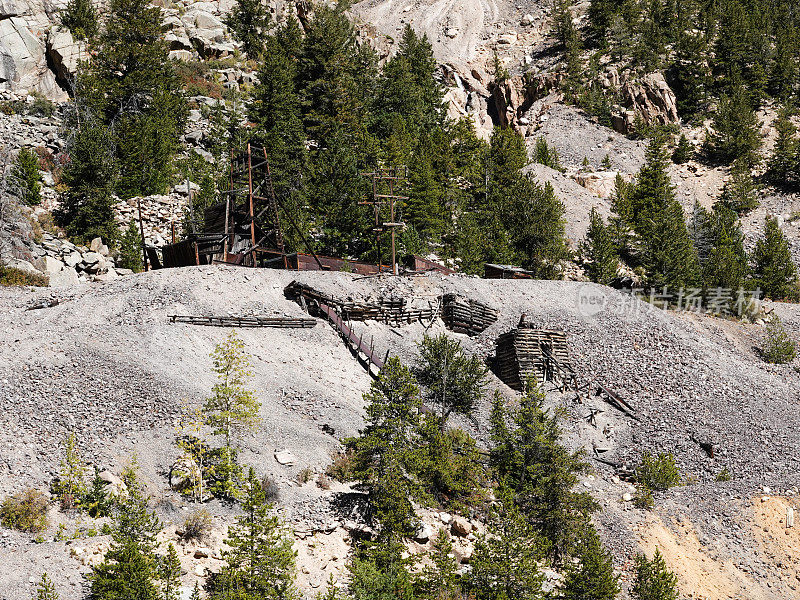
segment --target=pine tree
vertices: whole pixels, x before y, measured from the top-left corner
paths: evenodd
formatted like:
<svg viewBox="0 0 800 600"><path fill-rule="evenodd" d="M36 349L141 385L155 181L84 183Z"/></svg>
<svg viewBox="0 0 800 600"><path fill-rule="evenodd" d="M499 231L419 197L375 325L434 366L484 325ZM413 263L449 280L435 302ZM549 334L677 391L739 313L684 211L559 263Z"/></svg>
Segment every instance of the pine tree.
<svg viewBox="0 0 800 600"><path fill-rule="evenodd" d="M142 271L143 267L140 232L135 220L132 219L124 233L120 241L120 247L118 261L118 266L125 269L129 269L137 273Z"/></svg>
<svg viewBox="0 0 800 600"><path fill-rule="evenodd" d="M305 35L298 58L297 71L298 91L304 106L304 123L309 136L323 145L328 145L327 138L342 126L352 133L366 119L377 76L377 59L373 51L366 45L360 45L354 27L344 12L345 5L316 7L313 18L305 28Z"/></svg>
<svg viewBox="0 0 800 600"><path fill-rule="evenodd" d="M408 199L404 204L404 218L425 240L434 240L439 239L446 229L445 190L439 178L435 164L435 154L438 149L429 135L422 133L409 165L410 169Z"/></svg>
<svg viewBox="0 0 800 600"><path fill-rule="evenodd" d="M560 163L560 158L556 149L550 147L544 137L539 137L536 142L534 153L534 162L547 166L555 170L563 172L565 170Z"/></svg>
<svg viewBox="0 0 800 600"><path fill-rule="evenodd" d="M95 37L99 29L99 23L97 13L93 5L91 0L68 0L67 4L60 14L60 19L61 25L67 28L76 40L90 40Z"/></svg>
<svg viewBox="0 0 800 600"><path fill-rule="evenodd" d="M765 361L774 364L787 364L792 362L797 355L797 343L789 337L779 317L773 314L766 324L766 333L763 346L761 350L762 355Z"/></svg>
<svg viewBox="0 0 800 600"><path fill-rule="evenodd" d="M612 24L620 9L620 4L619 0L591 0L588 11L589 22L590 24L589 29L597 44L604 46L606 45L606 35Z"/></svg>
<svg viewBox="0 0 800 600"><path fill-rule="evenodd" d="M91 577L92 597L98 600L117 600L123 598L133 600L159 600L157 559L154 551L156 543L155 536L160 529L160 524L155 514L149 510L147 498L137 476L135 467L130 467L122 474L122 479L126 486L127 495L117 499L114 509L114 521L112 527L112 546L106 554L102 563L94 568Z"/></svg>
<svg viewBox="0 0 800 600"><path fill-rule="evenodd" d="M32 600L59 600L59 596L52 581L45 571L42 576L37 586L35 598Z"/></svg>
<svg viewBox="0 0 800 600"><path fill-rule="evenodd" d="M104 134L110 136L111 153L118 160L119 178L111 181L118 193L124 197L161 193L167 188L172 171L172 159L179 149L187 112L183 95L174 91L180 88L172 62L168 57L169 48L161 37L161 8L151 6L146 0L112 0L102 31L98 34L92 61L82 66L77 75L75 94L79 105L85 105L89 112L106 130ZM89 183L82 179L74 183ZM72 160L86 158L71 156Z"/></svg>
<svg viewBox="0 0 800 600"><path fill-rule="evenodd" d="M252 376L250 360L244 349L244 343L233 329L225 340L217 345L212 353L213 369L219 381L212 388L213 396L207 399L203 409L207 424L212 428L215 435L223 435L225 439L225 446L230 448L236 432L256 425L259 421L258 413L260 406L252 391L246 389L246 380Z"/></svg>
<svg viewBox="0 0 800 600"><path fill-rule="evenodd" d="M472 415L476 404L485 394L488 370L479 356L466 353L459 342L450 338L445 333L434 337L425 335L419 346L419 355L416 372L417 379L426 389L428 398L441 407L441 429L445 428L447 420L451 413L461 414L468 417Z"/></svg>
<svg viewBox="0 0 800 600"><path fill-rule="evenodd" d="M593 206L590 212L590 223L585 239L581 244L580 251L584 261L584 268L589 278L595 283L607 284L616 277L619 261L612 234L604 223L602 218Z"/></svg>
<svg viewBox="0 0 800 600"><path fill-rule="evenodd" d="M406 24L401 37L397 52L387 63L380 78L375 108L378 131L386 135L393 118L400 115L414 135L443 125L445 114L443 100L443 88L434 77L437 66L432 47L426 35L418 37L410 25Z"/></svg>
<svg viewBox="0 0 800 600"><path fill-rule="evenodd" d="M759 150L762 144L758 121L750 98L743 85L738 85L733 88L731 95L722 95L713 122L713 133L709 133L705 142L705 149L711 157L725 164L729 164L738 159L742 160L747 166L751 167L759 161Z"/></svg>
<svg viewBox="0 0 800 600"><path fill-rule="evenodd" d="M62 196L61 205L54 215L57 222L75 242L84 242L99 236L111 244L120 235L115 221L111 196L118 171L118 161L114 153L114 142L108 127L103 124L95 113L77 108L69 120L78 128L68 145L69 160L63 172L63 181L68 189Z"/></svg>
<svg viewBox="0 0 800 600"><path fill-rule="evenodd" d="M300 597L294 585L296 553L292 548L292 541L277 516L270 515L272 507L269 503L261 483L250 467L245 488L245 493L241 506L244 513L229 530L225 543L231 549L224 552L226 564L218 574L214 575L210 583L210 597L214 600L292 600Z"/></svg>
<svg viewBox="0 0 800 600"><path fill-rule="evenodd" d="M471 569L466 579L466 588L476 600L512 599L517 600L541 600L544 596L542 589L543 576L538 565L543 556L547 544L534 531L518 511L512 508L502 508L493 515L486 534L481 535L476 542L475 549L470 561Z"/></svg>
<svg viewBox="0 0 800 600"><path fill-rule="evenodd" d="M284 203L290 203L292 209L297 209L308 178L309 162L300 96L297 87L297 59L302 43L302 33L296 19L290 18L266 39L263 57L260 62L257 82L253 90L248 108L249 119L255 123L254 141L261 143L267 150L275 192ZM295 210L295 220L299 216Z"/></svg>
<svg viewBox="0 0 800 600"><path fill-rule="evenodd" d="M708 288L719 288L737 290L743 287L749 273L748 259L744 249L744 236L741 229L737 214L724 205L718 203L714 208L711 215L711 231L713 238L713 245L704 270L704 282Z"/></svg>
<svg viewBox="0 0 800 600"><path fill-rule="evenodd" d="M435 599L458 598L461 594L456 562L453 556L453 545L444 529L440 529L433 541L430 556L432 565L425 568L418 579L416 586L421 594L421 597Z"/></svg>
<svg viewBox="0 0 800 600"><path fill-rule="evenodd" d="M11 172L12 183L17 195L23 203L29 206L35 206L41 204L41 187L40 183L41 177L39 167L39 158L37 154L34 150L24 148L19 151L13 165Z"/></svg>
<svg viewBox="0 0 800 600"><path fill-rule="evenodd" d="M419 424L418 410L421 405L419 390L409 369L401 364L398 358L392 357L384 366L377 380L373 382L369 393L363 396L367 404L367 424L360 437L349 442L355 449L356 472L359 478L366 483L370 491L370 501L375 518L381 524L381 537L389 539L413 533L415 522L414 510L409 501L409 496L413 487L405 473L405 466L413 449L413 440Z"/></svg>
<svg viewBox="0 0 800 600"><path fill-rule="evenodd" d="M694 149L687 139L685 134L681 134L679 141L672 155L672 161L677 164L683 164L689 161L693 155Z"/></svg>
<svg viewBox="0 0 800 600"><path fill-rule="evenodd" d="M531 380L517 410L508 416L501 397L497 395L493 403L490 419L492 444L490 463L495 470L503 488L513 494L514 501L522 513L552 546L552 554L559 560L573 554L578 533L582 530L586 517L598 507L587 493L572 491L578 480L577 474L586 469L580 454L568 451L560 442L561 431L557 416L550 415L544 408L544 393L536 387L535 380Z"/></svg>
<svg viewBox="0 0 800 600"><path fill-rule="evenodd" d="M579 560L578 564L571 563L567 568L562 589L558 597L562 600L614 600L619 592L618 577L614 575L612 557L603 547L595 529L590 523L586 523L584 532L579 542L577 556Z"/></svg>
<svg viewBox="0 0 800 600"><path fill-rule="evenodd" d="M797 268L792 259L787 239L780 228L776 217L767 214L762 237L757 241L753 256L753 275L754 281L765 297L775 300L795 300L798 296L798 281Z"/></svg>
<svg viewBox="0 0 800 600"><path fill-rule="evenodd" d="M526 175L519 175L506 192L509 196L501 213L503 222L507 229L509 239L524 268L531 270L538 278L549 279L559 278L560 273L560 261L567 259L570 255L565 235L565 207L557 197L549 181L543 187Z"/></svg>
<svg viewBox="0 0 800 600"><path fill-rule="evenodd" d="M268 6L261 0L237 0L232 9L225 19L225 23L234 35L242 44L243 49L249 59L259 61L266 55L263 39L270 25L271 17Z"/></svg>
<svg viewBox="0 0 800 600"><path fill-rule="evenodd" d="M692 213L689 220L688 227L689 237L697 254L701 269L704 269L710 257L714 242L713 235L711 217L710 213L696 201L695 202Z"/></svg>
<svg viewBox="0 0 800 600"><path fill-rule="evenodd" d="M679 35L672 64L665 74L668 82L676 95L678 114L685 119L693 119L698 116L706 103L711 83L711 75L708 63L708 38L701 32L695 34L689 27ZM682 162L675 159L676 164Z"/></svg>
<svg viewBox="0 0 800 600"><path fill-rule="evenodd" d="M638 554L635 558L636 573L631 592L635 600L678 600L677 577L669 571L663 558L657 548L652 559L648 560L644 554Z"/></svg>
<svg viewBox="0 0 800 600"><path fill-rule="evenodd" d="M797 128L791 121L789 112L783 108L779 113L774 125L777 132L777 137L773 151L768 164L767 178L772 182L778 185L789 185L800 182L800 143L796 137Z"/></svg>
<svg viewBox="0 0 800 600"><path fill-rule="evenodd" d="M731 176L724 186L720 202L739 215L744 215L756 209L760 204L757 198L757 187L751 175L751 170L748 166L745 161L740 159L735 161L731 170Z"/></svg>
<svg viewBox="0 0 800 600"><path fill-rule="evenodd" d="M683 209L675 198L674 190L668 172L668 156L662 140L657 137L651 140L646 153L646 161L638 175L636 183L630 194L629 207L632 225L642 247L642 260L650 285L679 287L691 285L699 279L697 257L688 235Z"/></svg>
<svg viewBox="0 0 800 600"><path fill-rule="evenodd" d="M53 489L61 498L62 506L70 507L80 503L86 491L86 485L84 481L85 466L77 446L77 440L74 432L70 432L63 442L64 456L61 462L58 483Z"/></svg>
<svg viewBox="0 0 800 600"><path fill-rule="evenodd" d="M158 570L161 582L161 598L164 600L178 600L180 596L181 565L174 544L170 542L167 550L167 554L161 558Z"/></svg>

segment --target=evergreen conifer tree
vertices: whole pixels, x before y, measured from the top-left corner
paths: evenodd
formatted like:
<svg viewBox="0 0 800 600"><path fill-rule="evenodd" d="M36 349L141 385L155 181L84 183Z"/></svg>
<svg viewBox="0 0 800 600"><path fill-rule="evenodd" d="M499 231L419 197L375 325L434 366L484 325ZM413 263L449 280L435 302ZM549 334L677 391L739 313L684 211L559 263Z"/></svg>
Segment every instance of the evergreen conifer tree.
<svg viewBox="0 0 800 600"><path fill-rule="evenodd" d="M415 134L443 125L444 116L443 89L434 76L437 66L432 47L426 35L418 37L410 25L406 24L396 54L387 62L380 79L375 109L379 130L386 132L395 116L401 116L409 129Z"/></svg>
<svg viewBox="0 0 800 600"><path fill-rule="evenodd" d="M254 138L267 150L275 192L282 201L290 205L297 219L305 186L308 182L309 162L301 101L297 86L297 60L302 44L302 32L296 19L290 18L267 37L263 57L260 62L257 82L253 90L248 108L248 116L255 124Z"/></svg>
<svg viewBox="0 0 800 600"><path fill-rule="evenodd" d="M132 219L124 233L120 241L118 262L118 266L122 268L129 269L137 273L142 271L143 267L143 263L140 232L135 220Z"/></svg>
<svg viewBox="0 0 800 600"><path fill-rule="evenodd" d="M693 152L693 148L684 134L682 134L676 147L672 155L672 161L677 164L683 164L687 162L691 159Z"/></svg>
<svg viewBox="0 0 800 600"><path fill-rule="evenodd" d="M513 599L518 600L542 600L544 596L542 589L543 576L539 570L538 563L543 557L547 543L541 539L516 509L510 507L497 510L489 524L487 533L478 537L473 555L470 562L471 568L466 581L466 587L470 594L477 600Z"/></svg>
<svg viewBox="0 0 800 600"><path fill-rule="evenodd" d="M619 261L612 234L604 223L602 218L593 206L590 213L590 223L585 239L581 244L580 251L584 261L584 267L589 278L595 283L607 284L616 277Z"/></svg>
<svg viewBox="0 0 800 600"><path fill-rule="evenodd" d="M772 182L779 185L791 185L800 181L800 143L797 138L797 127L792 123L788 110L782 109L773 125L778 133L773 152L768 164L767 178Z"/></svg>
<svg viewBox="0 0 800 600"><path fill-rule="evenodd" d="M638 554L635 558L636 573L631 592L635 600L678 600L677 579L674 573L670 572L660 552L657 548L652 559L648 560L644 554Z"/></svg>
<svg viewBox="0 0 800 600"><path fill-rule="evenodd" d="M577 475L586 468L579 453L569 452L560 442L561 431L557 417L550 414L543 408L544 396L533 380L528 383L528 390L521 400L519 409L509 416L499 395L495 397L490 418L492 447L490 461L504 489L513 495L514 502L539 533L550 542L552 554L559 560L574 554L576 540L586 518L598 506L586 492L572 491L578 480Z"/></svg>
<svg viewBox="0 0 800 600"><path fill-rule="evenodd" d="M154 512L149 510L147 498L137 476L135 467L129 467L123 474L122 479L126 486L127 495L117 499L114 509L114 522L112 526L112 545L101 564L95 567L91 576L92 597L98 600L117 600L123 598L133 600L159 600L157 559L154 551L156 543L155 536L160 529L160 524Z"/></svg>
<svg viewBox="0 0 800 600"><path fill-rule="evenodd" d="M452 413L460 414L468 417L472 415L476 404L485 393L488 370L479 356L466 353L460 343L444 334L434 337L425 335L419 346L419 355L416 372L417 380L426 387L428 397L441 407L441 429L445 428L448 417Z"/></svg>
<svg viewBox="0 0 800 600"><path fill-rule="evenodd" d="M759 159L758 153L762 143L758 121L750 98L744 87L740 84L734 87L730 95L722 95L713 122L713 132L708 135L705 143L705 147L710 156L716 160L728 164L738 159L742 160L747 166L751 167L757 163Z"/></svg>
<svg viewBox="0 0 800 600"><path fill-rule="evenodd" d="M210 583L210 597L214 600L291 600L299 598L294 582L296 553L292 548L292 541L277 517L270 515L271 508L261 483L250 467L241 506L244 513L230 529L226 543L230 549L223 554L226 564Z"/></svg>
<svg viewBox="0 0 800 600"><path fill-rule="evenodd" d="M41 204L41 187L40 182L41 178L39 166L39 157L35 151L27 148L24 148L19 151L13 165L11 172L12 183L17 195L23 203L29 206L35 206Z"/></svg>
<svg viewBox="0 0 800 600"><path fill-rule="evenodd" d="M244 51L251 60L261 60L266 54L263 41L271 21L271 17L268 6L261 0L237 0L225 21L227 26L241 43Z"/></svg>
<svg viewBox="0 0 800 600"><path fill-rule="evenodd" d="M118 161L119 177L114 183L117 192L125 197L141 194L163 193L169 182L172 171L172 159L177 152L187 113L185 99L176 90L180 88L172 62L168 57L169 49L162 37L160 8L151 6L146 0L112 0L102 30L98 35L93 59L79 70L75 94L79 105L85 104L90 114L108 129L106 133L111 135L113 154ZM71 156L72 160L84 158Z"/></svg>
<svg viewBox="0 0 800 600"><path fill-rule="evenodd" d="M711 255L714 242L713 237L711 216L708 210L701 206L696 200L688 224L688 233L697 254L701 270L705 267Z"/></svg>
<svg viewBox="0 0 800 600"><path fill-rule="evenodd" d="M402 364L397 357L391 357L364 398L367 403L367 424L360 437L349 442L355 449L356 472L359 478L366 483L370 491L370 500L375 518L381 526L381 538L390 540L413 533L415 515L409 499L413 486L406 474L406 465L413 450L413 444L419 423L418 410L421 404L419 390L409 369Z"/></svg>
<svg viewBox="0 0 800 600"><path fill-rule="evenodd" d="M235 433L240 430L250 428L259 422L258 413L260 406L252 391L246 389L246 380L252 376L250 360L245 352L244 343L233 329L225 340L217 345L212 354L213 370L217 375L218 381L212 388L213 396L207 400L203 409L207 423L213 430L215 434L224 436L226 447L231 447Z"/></svg>
<svg viewBox="0 0 800 600"><path fill-rule="evenodd" d="M586 523L584 533L580 538L577 552L578 564L571 563L567 568L563 586L558 597L562 600L614 600L619 592L618 577L614 575L612 558L602 545L595 529L590 523Z"/></svg>
<svg viewBox="0 0 800 600"><path fill-rule="evenodd" d="M737 290L743 287L749 273L748 259L744 249L744 237L739 223L737 214L725 205L718 203L714 208L711 215L711 228L713 239L713 245L704 269L704 282L708 288L719 288Z"/></svg>
<svg viewBox="0 0 800 600"><path fill-rule="evenodd" d="M96 237L101 237L108 243L113 243L119 234L115 221L111 196L118 171L118 161L114 154L112 136L107 127L97 119L96 115L87 110L81 115L75 114L74 121L80 120L80 125L68 145L69 159L63 173L63 181L68 189L62 196L61 206L55 213L56 222L62 226L73 241L85 242Z"/></svg>
<svg viewBox="0 0 800 600"><path fill-rule="evenodd" d="M656 137L651 140L646 153L646 161L639 173L629 200L632 226L640 241L642 248L642 262L647 274L650 285L678 287L691 285L699 279L697 256L689 238L683 209L676 199L668 171L668 156L662 139Z"/></svg>
<svg viewBox="0 0 800 600"><path fill-rule="evenodd" d="M161 598L164 600L179 600L180 594L181 565L174 544L170 542L167 549L167 554L160 559L160 563L158 569L161 581Z"/></svg>
<svg viewBox="0 0 800 600"><path fill-rule="evenodd" d="M754 281L765 297L775 300L787 299L792 301L798 297L798 281L797 268L792 259L787 239L780 228L776 217L767 214L762 237L757 241L753 256L753 273Z"/></svg>
<svg viewBox="0 0 800 600"><path fill-rule="evenodd" d="M748 166L745 161L740 159L734 162L731 171L731 176L724 186L721 199L721 203L739 215L747 214L759 206L759 202L757 198L757 188L751 174L751 170Z"/></svg>
<svg viewBox="0 0 800 600"><path fill-rule="evenodd" d="M59 596L52 581L45 571L42 576L37 586L35 598L32 600L59 600Z"/></svg>
<svg viewBox="0 0 800 600"><path fill-rule="evenodd" d="M97 34L99 27L99 23L97 13L91 0L69 0L60 14L60 23L69 30L75 40L91 40Z"/></svg>

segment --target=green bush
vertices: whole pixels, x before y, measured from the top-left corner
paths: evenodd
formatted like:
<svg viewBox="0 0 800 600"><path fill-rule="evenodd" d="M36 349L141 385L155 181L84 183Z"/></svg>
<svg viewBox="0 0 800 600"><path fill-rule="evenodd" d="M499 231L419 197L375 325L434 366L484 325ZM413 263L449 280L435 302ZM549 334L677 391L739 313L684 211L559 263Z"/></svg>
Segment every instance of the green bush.
<svg viewBox="0 0 800 600"><path fill-rule="evenodd" d="M40 532L47 528L48 523L46 514L49 502L46 496L40 491L30 488L22 492L6 498L0 506L0 522L4 527L32 533Z"/></svg>
<svg viewBox="0 0 800 600"><path fill-rule="evenodd" d="M780 320L777 316L773 316L767 323L766 328L766 334L762 354L765 361L775 364L787 364L793 361L797 355L797 343L789 337Z"/></svg>
<svg viewBox="0 0 800 600"><path fill-rule="evenodd" d="M726 482L731 480L732 478L731 474L727 467L724 467L717 475L715 479L718 482Z"/></svg>
<svg viewBox="0 0 800 600"><path fill-rule="evenodd" d="M633 499L634 505L638 508L647 510L651 510L655 504L654 498L651 489L643 485L639 485L636 489Z"/></svg>
<svg viewBox="0 0 800 600"><path fill-rule="evenodd" d="M680 476L672 453L659 453L656 457L648 452L645 452L642 457L642 461L636 470L636 478L639 483L651 490L662 491L666 490L679 484Z"/></svg>
<svg viewBox="0 0 800 600"><path fill-rule="evenodd" d="M47 276L32 273L19 269L0 265L0 286L31 286L46 287L49 283Z"/></svg>

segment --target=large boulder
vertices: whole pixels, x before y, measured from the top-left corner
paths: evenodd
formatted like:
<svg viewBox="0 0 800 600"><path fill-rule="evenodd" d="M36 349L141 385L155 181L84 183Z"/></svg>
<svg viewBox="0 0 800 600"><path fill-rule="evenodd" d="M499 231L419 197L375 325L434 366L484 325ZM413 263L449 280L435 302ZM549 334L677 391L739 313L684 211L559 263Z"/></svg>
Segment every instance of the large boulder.
<svg viewBox="0 0 800 600"><path fill-rule="evenodd" d="M81 42L74 40L70 32L66 30L57 29L50 32L47 40L46 47L47 56L54 72L57 81L66 82L75 74L79 60L86 58L85 53L85 45Z"/></svg>
<svg viewBox="0 0 800 600"><path fill-rule="evenodd" d="M75 286L79 284L78 274L74 268L69 267L65 267L57 272L49 276L49 283L50 287L63 288Z"/></svg>

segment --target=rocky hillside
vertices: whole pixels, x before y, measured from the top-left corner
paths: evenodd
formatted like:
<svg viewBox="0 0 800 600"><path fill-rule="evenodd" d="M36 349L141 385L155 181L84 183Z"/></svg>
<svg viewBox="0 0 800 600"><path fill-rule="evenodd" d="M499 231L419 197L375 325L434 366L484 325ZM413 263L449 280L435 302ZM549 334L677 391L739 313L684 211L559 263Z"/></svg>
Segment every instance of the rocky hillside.
<svg viewBox="0 0 800 600"><path fill-rule="evenodd" d="M770 557L783 542L778 503L795 503L798 483L797 391L800 380L792 366L770 367L756 360L753 348L760 343L761 328L709 317L686 317L662 311L602 287L578 283L493 281L434 276L393 279L364 279L345 274L308 273L299 280L329 295L360 300L391 294L423 303L451 291L500 309L500 321L473 339L454 334L471 350L490 358L498 335L514 326L522 313L537 326L565 329L579 382L600 382L616 390L635 410L636 421L598 398L549 391L547 404L567 410L567 444L586 450L592 469L581 484L601 502L600 530L624 575L632 551L660 546L678 573L683 593L705 598L725 598L713 590L764 598L791 597L797 585L792 568L778 568ZM186 314L302 316L301 307L284 297L284 287L298 275L279 271L202 267L131 276L105 284L56 292L0 290L0 395L2 406L0 496L30 486L44 488L58 470L58 445L67 431L75 431L83 454L102 469L117 472L134 452L165 522L164 539L173 539L187 501L169 489L166 472L180 453L174 444L179 408L200 404L214 382L208 353L226 333L225 329L169 323L168 314ZM295 480L302 468L322 473L341 437L355 434L362 423L362 397L371 380L328 323L320 319L312 330L251 329L240 332L254 363L253 387L261 403L262 426L243 440L242 460L278 482L281 511L292 526L303 566L300 581L309 594L329 575L321 565L331 565L338 574L347 557L347 533L357 526L335 512L331 503L343 487L327 490ZM1 577L9 599L30 596L29 575L45 568L65 592L77 585L104 539L55 542L34 543L28 535L5 532L0 540L0 553L7 568ZM599 450L606 461L633 464L644 451L673 450L687 485L664 494L653 513L632 508L630 488L606 463L593 460ZM356 329L379 350L410 360L427 325L392 327L366 321ZM185 587L190 588L218 552L182 543ZM774 305L793 334L800 332L800 312L788 306ZM578 299L596 293L605 297L602 311L587 315ZM220 530L218 543L232 512L212 504ZM486 440L488 407L482 407L475 435ZM515 393L495 378L490 385L512 399ZM713 482L724 467L734 476L730 483ZM75 528L69 517L53 513L54 520ZM440 528L439 513L424 517ZM701 568L710 568L708 581L698 575ZM429 332L446 331L439 320ZM585 417L599 410L593 425ZM702 445L713 444L713 459Z"/></svg>

